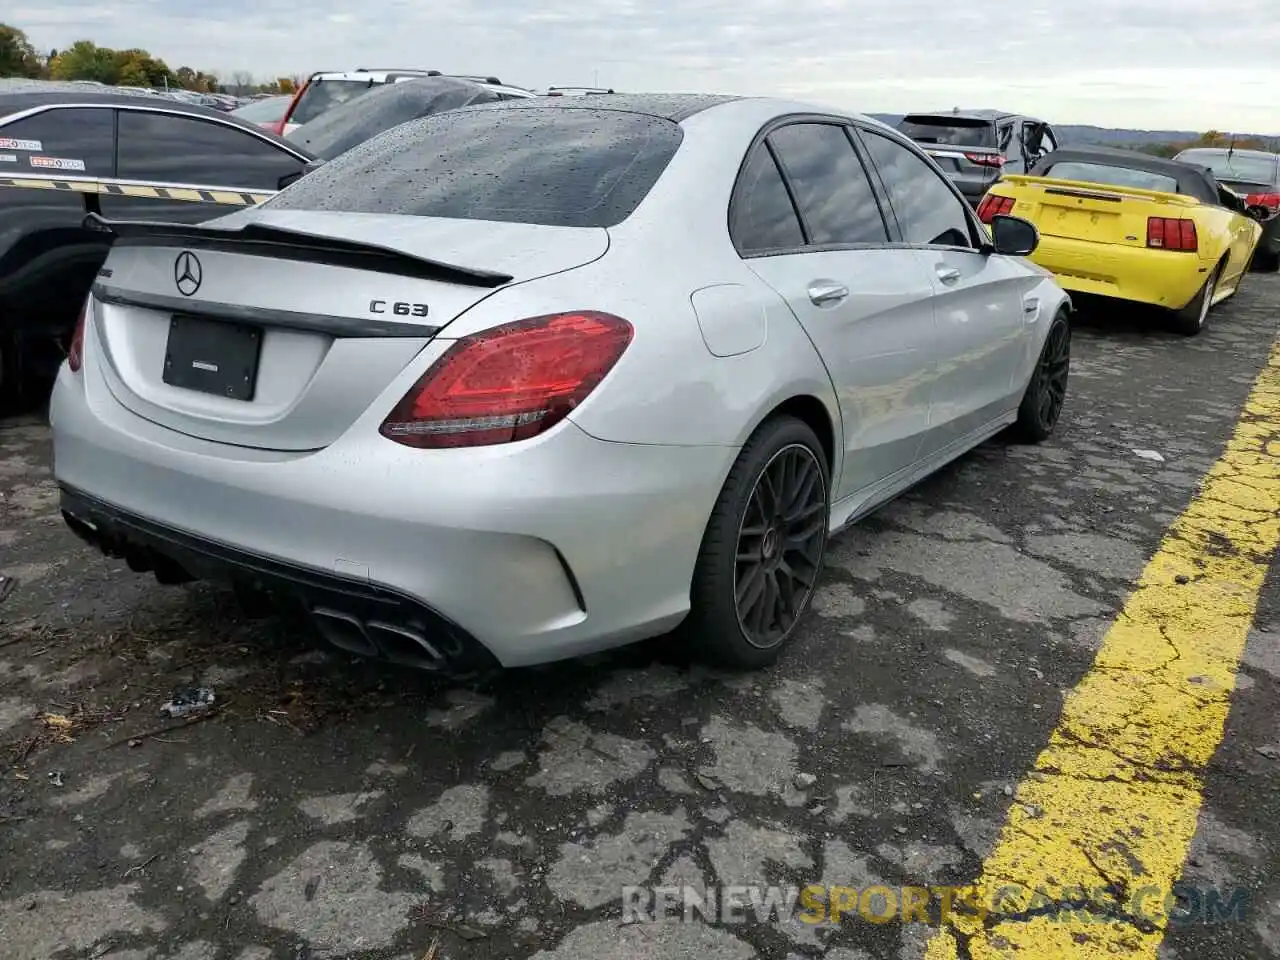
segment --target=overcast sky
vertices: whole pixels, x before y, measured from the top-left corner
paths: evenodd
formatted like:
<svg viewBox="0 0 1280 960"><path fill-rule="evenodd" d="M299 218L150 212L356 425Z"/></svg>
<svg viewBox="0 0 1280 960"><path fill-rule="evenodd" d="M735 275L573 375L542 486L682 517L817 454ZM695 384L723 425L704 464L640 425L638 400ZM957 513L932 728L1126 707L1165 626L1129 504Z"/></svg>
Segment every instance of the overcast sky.
<svg viewBox="0 0 1280 960"><path fill-rule="evenodd" d="M19 0L3 17L26 31L38 48L61 47L83 37L111 47L144 47L170 64L227 73L247 69L259 77L363 66L429 67L451 72L493 74L524 87L598 83L631 90L698 91L795 96L871 113L964 107L995 107L1040 115L1051 121L1133 127L1280 133L1280 0L1098 0L994 2L968 0L684 0L642 3L638 0L453 0Z"/></svg>

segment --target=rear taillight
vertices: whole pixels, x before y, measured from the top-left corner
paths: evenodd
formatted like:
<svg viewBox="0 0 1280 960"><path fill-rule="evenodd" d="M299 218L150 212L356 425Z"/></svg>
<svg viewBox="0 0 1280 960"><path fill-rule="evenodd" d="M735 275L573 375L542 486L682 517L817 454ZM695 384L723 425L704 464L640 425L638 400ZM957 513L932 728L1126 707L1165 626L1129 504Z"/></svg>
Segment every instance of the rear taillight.
<svg viewBox="0 0 1280 960"><path fill-rule="evenodd" d="M83 363L83 348L85 325L92 298L90 296L85 302L81 310L68 348L67 359L69 369L74 373L81 370Z"/></svg>
<svg viewBox="0 0 1280 960"><path fill-rule="evenodd" d="M561 421L590 394L617 362L633 338L633 325L615 316L590 310L530 318L460 339L442 355L405 396L381 425L380 433L391 441L418 448L450 448L498 444L527 439L542 433Z"/></svg>
<svg viewBox="0 0 1280 960"><path fill-rule="evenodd" d="M1147 223L1147 247L1194 253L1198 250L1198 237L1194 220L1188 219L1149 217Z"/></svg>
<svg viewBox="0 0 1280 960"><path fill-rule="evenodd" d="M980 201L976 211L979 218L984 224L990 224L995 216L1009 214L1015 204L1015 198L995 195L988 192Z"/></svg>
<svg viewBox="0 0 1280 960"><path fill-rule="evenodd" d="M982 166L997 167L1004 167L1007 158L1000 154L991 154L965 153L964 156L971 162Z"/></svg>
<svg viewBox="0 0 1280 960"><path fill-rule="evenodd" d="M1251 194L1246 197L1246 204L1251 205L1263 206L1273 210L1280 210L1280 193L1261 193L1259 194Z"/></svg>

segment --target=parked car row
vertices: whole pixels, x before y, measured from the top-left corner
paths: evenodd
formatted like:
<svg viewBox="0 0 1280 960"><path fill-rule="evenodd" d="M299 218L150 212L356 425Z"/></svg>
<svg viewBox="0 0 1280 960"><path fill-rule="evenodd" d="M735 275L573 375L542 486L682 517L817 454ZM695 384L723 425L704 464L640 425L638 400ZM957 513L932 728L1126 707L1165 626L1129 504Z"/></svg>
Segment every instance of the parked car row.
<svg viewBox="0 0 1280 960"><path fill-rule="evenodd" d="M1184 150L1170 161L1132 151L1090 147L1064 149L1048 122L999 110L957 110L906 115L897 127L923 147L977 208L980 219L989 224L995 216L1014 213L1035 223L1042 238L1032 259L1053 272L1065 288L1074 293L1163 308L1175 329L1190 336L1201 332L1213 306L1234 295L1249 270L1280 270L1280 155L1252 150L1201 148Z"/></svg>

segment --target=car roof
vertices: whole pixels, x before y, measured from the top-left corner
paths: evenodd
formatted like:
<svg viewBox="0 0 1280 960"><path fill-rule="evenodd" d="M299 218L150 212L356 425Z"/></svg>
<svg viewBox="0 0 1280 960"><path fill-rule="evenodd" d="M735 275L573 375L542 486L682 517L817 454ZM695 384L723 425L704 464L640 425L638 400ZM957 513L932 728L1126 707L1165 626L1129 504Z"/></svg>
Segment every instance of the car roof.
<svg viewBox="0 0 1280 960"><path fill-rule="evenodd" d="M537 95L524 88L504 83L496 76L488 75L465 75L447 74L438 70L418 68L358 68L354 70L340 71L318 71L312 74L310 78L325 81L335 80L381 84L401 80L435 77L447 77L452 79L467 80L520 96L531 97Z"/></svg>
<svg viewBox="0 0 1280 960"><path fill-rule="evenodd" d="M678 123L698 113L718 105L744 99L740 96L712 94L622 93L605 96L567 97L540 97L462 108L467 110L522 109L603 110L641 114Z"/></svg>
<svg viewBox="0 0 1280 960"><path fill-rule="evenodd" d="M915 111L906 113L903 119L922 118L941 119L954 118L995 122L1003 119L1019 117L1023 115L1002 110L990 109L953 109L934 111Z"/></svg>
<svg viewBox="0 0 1280 960"><path fill-rule="evenodd" d="M1178 156L1189 153L1205 153L1225 156L1227 154L1252 157L1263 159L1280 160L1280 154L1260 150L1240 148L1197 146L1186 148L1179 152Z"/></svg>
<svg viewBox="0 0 1280 960"><path fill-rule="evenodd" d="M269 133L257 124L223 111L173 98L126 92L105 93L100 91L114 89L108 86L36 91L32 90L7 91L6 81L0 80L0 123L13 114L38 107L53 106L120 106L141 107L175 114L212 119L242 129L286 147L296 153L314 160L314 155L301 146Z"/></svg>
<svg viewBox="0 0 1280 960"><path fill-rule="evenodd" d="M1168 176L1177 182L1179 193L1195 197L1205 203L1220 204L1219 183L1207 168L1188 163L1123 149L1103 147L1082 147L1056 150L1039 160L1029 171L1032 176L1042 176L1057 162L1080 162L1104 164Z"/></svg>

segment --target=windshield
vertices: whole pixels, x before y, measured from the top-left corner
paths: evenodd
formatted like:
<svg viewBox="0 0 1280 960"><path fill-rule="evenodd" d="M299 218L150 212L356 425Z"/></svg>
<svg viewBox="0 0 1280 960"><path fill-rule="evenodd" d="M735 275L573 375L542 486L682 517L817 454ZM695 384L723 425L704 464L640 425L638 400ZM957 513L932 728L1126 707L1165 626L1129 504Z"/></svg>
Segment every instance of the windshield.
<svg viewBox="0 0 1280 960"><path fill-rule="evenodd" d="M1208 167L1217 179L1271 185L1277 183L1277 160L1272 157L1261 157L1247 154L1233 153L1229 158L1226 150L1187 150L1177 155L1176 159L1182 162Z"/></svg>
<svg viewBox="0 0 1280 960"><path fill-rule="evenodd" d="M898 130L917 142L956 146L997 147L994 127L989 121L954 117L936 117L908 116L899 123Z"/></svg>
<svg viewBox="0 0 1280 960"><path fill-rule="evenodd" d="M280 120L286 111L291 100L288 96L265 98L251 103L232 111L232 115L249 122L262 123L269 123Z"/></svg>
<svg viewBox="0 0 1280 960"><path fill-rule="evenodd" d="M645 115L607 110L516 106L530 100L437 114L397 126L330 161L272 198L264 206L281 209L392 214L582 227L612 227L630 215L651 189L680 145L682 136L679 124Z"/></svg>
<svg viewBox="0 0 1280 960"><path fill-rule="evenodd" d="M1142 189L1171 193L1179 193L1176 178L1147 171L1117 166L1075 161L1062 161L1051 165L1043 175L1051 178Z"/></svg>
<svg viewBox="0 0 1280 960"><path fill-rule="evenodd" d="M488 88L469 81L441 77L411 80L382 85L366 95L338 106L290 134L290 138L323 159L330 160L398 124L474 104L495 101L499 96Z"/></svg>
<svg viewBox="0 0 1280 960"><path fill-rule="evenodd" d="M289 118L289 123L300 124L306 123L338 105L346 102L372 89L371 80L344 80L334 79L326 80L318 78L307 85L298 100L293 112Z"/></svg>

